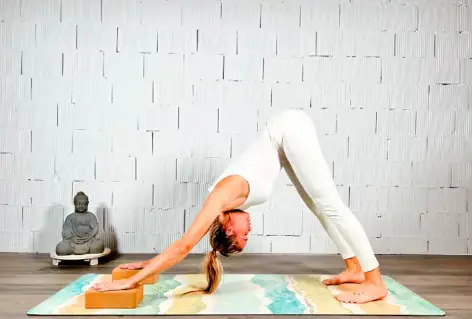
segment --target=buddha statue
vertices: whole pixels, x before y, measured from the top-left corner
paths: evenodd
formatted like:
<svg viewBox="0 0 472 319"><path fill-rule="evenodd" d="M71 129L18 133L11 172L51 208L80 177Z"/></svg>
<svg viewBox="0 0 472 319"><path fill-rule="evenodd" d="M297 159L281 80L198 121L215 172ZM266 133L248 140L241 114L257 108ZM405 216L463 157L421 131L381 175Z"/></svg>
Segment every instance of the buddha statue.
<svg viewBox="0 0 472 319"><path fill-rule="evenodd" d="M98 254L104 252L104 244L98 235L99 231L99 226L98 221L94 213L88 211L89 200L87 195L82 192L78 192L74 198L74 202L75 212L67 216L63 224L62 235L63 239L56 247L56 255L69 255Z"/></svg>

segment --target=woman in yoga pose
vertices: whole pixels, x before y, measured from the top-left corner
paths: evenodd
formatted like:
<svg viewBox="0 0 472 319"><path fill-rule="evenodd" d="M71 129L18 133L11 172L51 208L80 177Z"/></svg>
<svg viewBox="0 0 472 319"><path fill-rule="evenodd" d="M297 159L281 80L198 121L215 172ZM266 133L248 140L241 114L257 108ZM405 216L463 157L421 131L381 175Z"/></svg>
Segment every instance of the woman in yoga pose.
<svg viewBox="0 0 472 319"><path fill-rule="evenodd" d="M251 230L250 215L245 211L250 207L267 201L281 169L285 169L303 200L318 219L336 246L345 262L347 268L338 275L324 281L324 285L334 285L344 283L358 283L358 289L352 293L346 293L336 296L339 301L350 303L362 303L383 299L387 294L387 290L382 280L379 265L365 232L357 219L341 199L319 145L316 129L310 118L302 110L286 110L268 120L262 132L243 154L226 169L215 182L199 213L186 233L159 255L147 261L121 265L122 268L142 269L130 279L97 284L93 287L100 291L129 289L144 279L156 273L160 273L183 260L208 231L212 250L207 253L203 265L209 285L203 291L209 293L214 292L220 282L222 269L217 253L226 256L242 252L247 242L248 234Z"/></svg>

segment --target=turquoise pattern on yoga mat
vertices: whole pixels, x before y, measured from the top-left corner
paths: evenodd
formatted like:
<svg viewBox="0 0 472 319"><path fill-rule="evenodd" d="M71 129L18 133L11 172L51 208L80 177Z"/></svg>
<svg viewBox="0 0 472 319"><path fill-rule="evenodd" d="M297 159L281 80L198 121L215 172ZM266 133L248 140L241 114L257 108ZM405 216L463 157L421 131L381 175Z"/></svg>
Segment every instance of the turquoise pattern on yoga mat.
<svg viewBox="0 0 472 319"><path fill-rule="evenodd" d="M144 297L136 309L84 309L84 292L95 282L112 279L110 275L86 274L78 278L50 297L28 311L27 315L43 315L47 316L62 315L164 315L168 314L221 315L245 314L249 315L266 314L295 315L331 314L356 315L392 315L415 316L445 316L444 311L424 299L390 277L382 276L389 290L389 295L385 300L361 305L343 304L334 299L335 294L342 292L344 285L326 287L321 283L325 276L306 274L299 275L271 274L225 274L216 292L210 295L198 293L181 294L185 292L195 290L196 286L203 287L206 283L204 274L187 275L161 274L155 284L144 286Z"/></svg>
<svg viewBox="0 0 472 319"><path fill-rule="evenodd" d="M300 302L295 292L291 291L288 287L289 283L287 281L285 276L271 275L257 275L252 278L252 282L257 284L264 289L264 294L272 301L267 307L272 313L283 314L303 314L308 307Z"/></svg>

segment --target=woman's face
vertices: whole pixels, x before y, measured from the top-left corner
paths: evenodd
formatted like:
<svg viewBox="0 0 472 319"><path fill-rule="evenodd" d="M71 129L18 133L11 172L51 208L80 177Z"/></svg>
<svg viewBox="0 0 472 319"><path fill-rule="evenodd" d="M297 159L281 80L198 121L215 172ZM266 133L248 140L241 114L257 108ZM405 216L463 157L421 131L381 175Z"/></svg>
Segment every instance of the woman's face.
<svg viewBox="0 0 472 319"><path fill-rule="evenodd" d="M246 246L248 238L248 234L250 233L251 229L251 224L250 215L246 212L241 212L234 212L228 213L229 217L227 220L226 229L226 233L235 237L238 243L238 247L242 249Z"/></svg>

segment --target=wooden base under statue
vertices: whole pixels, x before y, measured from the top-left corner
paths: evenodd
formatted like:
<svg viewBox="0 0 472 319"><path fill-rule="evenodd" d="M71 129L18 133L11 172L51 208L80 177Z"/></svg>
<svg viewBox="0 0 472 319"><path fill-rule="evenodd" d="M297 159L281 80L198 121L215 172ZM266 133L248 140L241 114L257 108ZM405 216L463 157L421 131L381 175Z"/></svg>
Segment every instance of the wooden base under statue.
<svg viewBox="0 0 472 319"><path fill-rule="evenodd" d="M94 254L88 254L78 255L74 254L70 255L58 255L54 252L51 252L50 256L52 260L53 265L57 266L60 262L60 261L67 260L80 260L89 261L91 266L98 265L98 258L105 256L111 253L111 249L106 247L102 253Z"/></svg>

